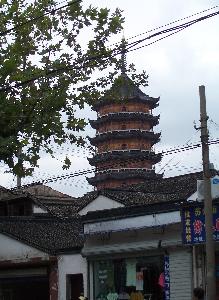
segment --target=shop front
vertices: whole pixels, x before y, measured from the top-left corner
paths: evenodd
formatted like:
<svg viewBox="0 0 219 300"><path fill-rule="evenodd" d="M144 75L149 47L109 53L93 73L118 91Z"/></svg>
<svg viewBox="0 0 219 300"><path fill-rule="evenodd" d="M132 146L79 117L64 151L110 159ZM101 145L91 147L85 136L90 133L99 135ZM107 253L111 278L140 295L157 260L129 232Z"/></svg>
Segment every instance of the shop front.
<svg viewBox="0 0 219 300"><path fill-rule="evenodd" d="M159 300L164 299L164 286L165 282L164 273L165 263L164 256L160 255L156 256L149 256L127 257L120 257L108 259L101 259L93 261L94 299L99 300L142 300L150 299Z"/></svg>
<svg viewBox="0 0 219 300"><path fill-rule="evenodd" d="M88 282L89 300L191 300L193 287L192 272L192 248L183 246L181 238L181 225L178 221L180 218L180 212L162 212L144 215L140 212L141 215L137 216L136 211L134 216L125 216L122 209L119 210L120 216L113 217L112 211L119 211L115 209L110 211L106 219L106 212L103 220L97 220L98 213L90 213L84 220L85 243L81 253L87 259L89 272Z"/></svg>

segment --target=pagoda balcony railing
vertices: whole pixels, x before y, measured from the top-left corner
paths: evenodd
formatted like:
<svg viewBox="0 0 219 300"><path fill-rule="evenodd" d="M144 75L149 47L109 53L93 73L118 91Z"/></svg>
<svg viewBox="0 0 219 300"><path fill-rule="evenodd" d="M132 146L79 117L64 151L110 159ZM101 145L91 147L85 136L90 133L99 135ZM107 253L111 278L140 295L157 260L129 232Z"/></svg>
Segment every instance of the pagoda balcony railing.
<svg viewBox="0 0 219 300"><path fill-rule="evenodd" d="M147 112L131 111L120 111L116 112L111 112L104 114L97 113L97 116L101 118L103 117L112 116L110 115L124 114L128 114L126 115L133 114L139 114L148 115L152 115L152 112L151 111Z"/></svg>
<svg viewBox="0 0 219 300"><path fill-rule="evenodd" d="M150 153L154 153L154 151L152 150L147 150L139 148L135 148L137 149L119 149L106 151L100 152L96 149L95 152L95 154L99 154L101 155L114 153L121 152L139 152Z"/></svg>
<svg viewBox="0 0 219 300"><path fill-rule="evenodd" d="M98 132L97 131L96 136L99 136L103 134L118 132L129 132L133 131L148 132L154 132L153 129L147 130L142 129L138 128L134 128L130 129L119 129L111 130L102 132Z"/></svg>
<svg viewBox="0 0 219 300"><path fill-rule="evenodd" d="M98 155L106 154L110 153L110 154L114 152L114 153L121 152L136 152L151 153L155 153L155 151L154 147L151 147L150 151L149 149L142 149L140 146L139 148L133 149L120 149L110 150L102 151L102 152L97 149L97 147L94 151L95 156L96 155L100 154Z"/></svg>
<svg viewBox="0 0 219 300"><path fill-rule="evenodd" d="M154 170L154 168L148 169L150 168L138 168L135 167L131 168L120 168L112 169L114 168L102 170L97 170L97 173L100 174L108 173L113 172L119 172L117 173L121 172L126 171L133 171L131 170L139 171L137 170L142 171L153 172Z"/></svg>

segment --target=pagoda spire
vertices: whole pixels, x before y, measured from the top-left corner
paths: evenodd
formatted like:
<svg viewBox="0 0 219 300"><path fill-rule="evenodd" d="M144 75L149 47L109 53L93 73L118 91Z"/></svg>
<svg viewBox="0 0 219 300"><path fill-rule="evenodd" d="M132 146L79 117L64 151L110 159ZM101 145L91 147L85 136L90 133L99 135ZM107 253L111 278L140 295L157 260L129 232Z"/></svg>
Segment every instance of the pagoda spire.
<svg viewBox="0 0 219 300"><path fill-rule="evenodd" d="M124 35L121 41L121 75L125 76L126 74L127 68L126 53L127 52L126 45L126 41Z"/></svg>

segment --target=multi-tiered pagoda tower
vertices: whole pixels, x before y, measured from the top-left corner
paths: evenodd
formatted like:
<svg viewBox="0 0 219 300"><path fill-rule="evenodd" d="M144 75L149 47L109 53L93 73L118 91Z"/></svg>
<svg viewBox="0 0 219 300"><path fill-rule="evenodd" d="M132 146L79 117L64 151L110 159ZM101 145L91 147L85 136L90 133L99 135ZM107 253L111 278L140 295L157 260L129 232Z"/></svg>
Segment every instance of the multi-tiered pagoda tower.
<svg viewBox="0 0 219 300"><path fill-rule="evenodd" d="M161 154L156 154L153 150L153 145L159 141L160 133L154 133L153 129L159 122L159 116L152 115L152 110L158 106L159 98L152 98L145 94L137 87L132 82L123 69L121 74L114 83L112 87L103 99L94 105L93 108L97 113L97 120L91 120L90 123L93 128L96 129L96 136L90 139L91 144L96 147L95 155L89 159L90 164L96 167L95 177L87 179L90 184L96 187L97 190L106 189L111 189L144 182L145 179L153 178L163 176L155 173L154 165L161 160Z"/></svg>

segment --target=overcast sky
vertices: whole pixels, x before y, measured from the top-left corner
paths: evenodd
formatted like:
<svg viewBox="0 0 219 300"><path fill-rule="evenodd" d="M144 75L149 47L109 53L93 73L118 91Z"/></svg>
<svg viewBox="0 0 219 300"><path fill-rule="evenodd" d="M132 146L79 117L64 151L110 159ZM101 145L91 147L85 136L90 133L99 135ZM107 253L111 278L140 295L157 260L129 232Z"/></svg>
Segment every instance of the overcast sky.
<svg viewBox="0 0 219 300"><path fill-rule="evenodd" d="M155 129L162 132L162 139L160 144L156 147L157 151L168 148L182 145L189 141L194 142L199 140L199 134L193 127L194 120L199 126L199 98L198 89L199 85L205 85L206 89L207 105L208 114L211 121L209 125L210 133L212 138L219 136L219 112L218 108L219 92L219 31L219 15L194 25L174 35L147 47L129 53L127 57L128 63L134 63L139 71L146 70L149 75L149 87L142 90L147 94L154 97L160 96L160 104L153 114L160 114L160 125ZM128 0L93 0L92 5L114 9L118 7L124 11L125 20L124 33L126 39L154 28L216 6L219 1L195 0L138 0L134 1ZM74 151L66 146L64 150L57 153L56 160L45 156L41 159L40 168L36 172L33 178L28 178L25 183L50 176L72 172L76 170L90 168L86 158L88 151ZM157 171L166 171L164 176L170 176L187 173L193 170L201 170L201 151L193 150L179 155L164 157L162 163L157 167ZM84 177L77 177L49 185L58 190L76 196L91 190ZM61 165L61 160L69 150L72 154L72 166L69 172L63 172ZM9 187L14 184L13 178L7 174L3 174L4 168L0 167L2 185ZM217 159L219 153L218 145L210 147L211 159L215 166L219 167ZM219 10L219 7L196 16L191 19ZM96 115L87 109L86 112L92 120ZM89 127L86 134L94 134ZM90 0L84 0L84 5L90 4ZM122 33L117 40L121 39ZM149 34L140 37L145 37Z"/></svg>

